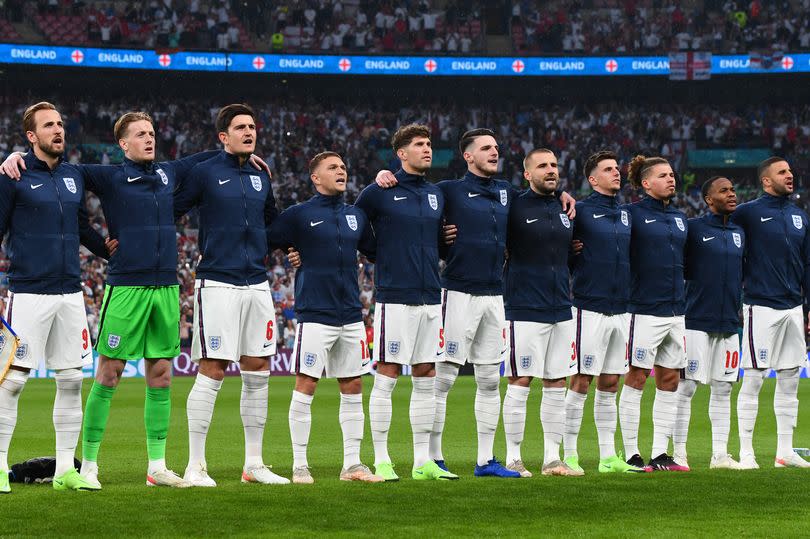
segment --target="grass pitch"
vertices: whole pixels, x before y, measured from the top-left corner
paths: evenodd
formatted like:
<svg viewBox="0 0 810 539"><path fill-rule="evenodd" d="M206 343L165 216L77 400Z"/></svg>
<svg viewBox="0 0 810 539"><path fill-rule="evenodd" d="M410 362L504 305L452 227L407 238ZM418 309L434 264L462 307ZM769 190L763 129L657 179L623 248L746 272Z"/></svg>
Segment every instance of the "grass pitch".
<svg viewBox="0 0 810 539"><path fill-rule="evenodd" d="M694 399L688 454L692 472L613 476L597 473L598 449L592 414L593 397L589 395L579 444L580 464L587 470L584 478L541 477L542 439L539 417L540 387L532 387L523 456L535 478L511 480L473 478L476 444L473 402L475 387L473 377L461 377L450 394L444 450L450 469L462 477L456 482L416 482L409 479L412 459L408 411L410 379L402 376L396 388L389 450L402 480L397 483L370 485L339 482L338 476L342 462L342 442L337 416L339 398L335 381L323 380L315 397L309 459L317 484L278 486L240 484L244 440L239 412L240 379L228 377L220 394L208 439L208 472L219 484L218 488L178 490L145 487L146 462L143 417L144 380L124 379L114 398L109 425L99 458L103 492L54 492L50 486L13 484L11 495L0 497L0 536L104 536L296 536L322 534L341 536L533 536L566 535L613 537L640 536L807 536L810 524L807 512L810 470L773 469L776 434L772 407L774 379L764 382L754 443L762 470L742 472L708 470L711 436L707 413L709 389L701 386ZM30 380L21 397L19 419L11 449L10 463L53 453L54 439L51 417L54 388L51 380ZM270 379L270 406L265 438L264 461L289 478L292 456L287 417L293 378ZM185 400L194 379L174 379L172 421L167 454L168 465L182 475L188 457ZM800 386L800 416L795 445L810 446L810 382L803 380ZM640 448L647 459L652 437L651 411L654 392L650 382L643 400ZM367 418L362 460L374 464ZM732 419L730 450L737 452L736 418ZM496 454L504 458L503 430L496 437ZM365 378L366 409L372 380ZM85 380L85 396L92 382Z"/></svg>

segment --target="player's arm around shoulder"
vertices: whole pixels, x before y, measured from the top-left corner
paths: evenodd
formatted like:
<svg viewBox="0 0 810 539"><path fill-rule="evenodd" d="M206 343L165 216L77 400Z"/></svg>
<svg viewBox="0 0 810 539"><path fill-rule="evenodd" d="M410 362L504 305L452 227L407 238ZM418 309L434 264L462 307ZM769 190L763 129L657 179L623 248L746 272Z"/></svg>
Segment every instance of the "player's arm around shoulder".
<svg viewBox="0 0 810 539"><path fill-rule="evenodd" d="M8 226L15 202L18 181L3 173L0 173L0 239L3 237L8 229Z"/></svg>
<svg viewBox="0 0 810 539"><path fill-rule="evenodd" d="M268 227L268 246L269 250L280 249L285 250L296 246L297 231L301 204L297 204L288 208L280 213Z"/></svg>
<svg viewBox="0 0 810 539"><path fill-rule="evenodd" d="M187 213L198 204L204 191L206 180L211 173L211 168L206 162L202 162L191 168L189 172L181 181L177 181L173 195L174 203L174 217L176 221Z"/></svg>
<svg viewBox="0 0 810 539"><path fill-rule="evenodd" d="M361 234L357 249L362 254L367 257L370 261L374 262L376 258L376 239L372 225L368 216L363 209L356 206L348 206L348 208L353 210L357 213L361 228L362 226Z"/></svg>

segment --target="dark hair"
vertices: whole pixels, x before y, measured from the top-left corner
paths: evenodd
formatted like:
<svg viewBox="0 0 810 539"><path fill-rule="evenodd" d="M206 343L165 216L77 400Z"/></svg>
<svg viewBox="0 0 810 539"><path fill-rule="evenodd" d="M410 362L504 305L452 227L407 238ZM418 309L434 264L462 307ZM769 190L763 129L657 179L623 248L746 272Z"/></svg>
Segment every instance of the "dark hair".
<svg viewBox="0 0 810 539"><path fill-rule="evenodd" d="M409 145L413 140L415 138L419 137L430 138L431 134L430 128L428 126L420 124L409 124L400 127L393 135L391 139L391 143L394 151Z"/></svg>
<svg viewBox="0 0 810 539"><path fill-rule="evenodd" d="M530 150L526 155L523 160L523 164L524 170L526 170L528 161L533 155L543 153L549 153L553 155L555 154L552 150L544 148L537 148Z"/></svg>
<svg viewBox="0 0 810 539"><path fill-rule="evenodd" d="M607 150L601 150L591 155L586 161L584 167L584 171L586 179L591 176L594 169L596 169L599 163L604 160L614 160L618 162L618 157L614 152Z"/></svg>
<svg viewBox="0 0 810 539"><path fill-rule="evenodd" d="M704 200L708 195L712 185L717 181L723 179L729 179L728 177L716 175L711 177L702 185L701 190L701 195Z"/></svg>
<svg viewBox="0 0 810 539"><path fill-rule="evenodd" d="M218 113L215 124L217 132L227 132L228 129L234 117L241 115L248 115L255 120L255 114L252 108L246 104L231 104L222 108Z"/></svg>
<svg viewBox="0 0 810 539"><path fill-rule="evenodd" d="M343 158L339 154L333 151L325 151L317 154L310 160L309 165L309 170L310 174L314 173L319 164L324 160L329 157L337 157L341 159Z"/></svg>
<svg viewBox="0 0 810 539"><path fill-rule="evenodd" d="M30 106L24 111L22 124L24 132L35 131L36 127L35 116L36 112L43 110L57 110L53 104L43 101Z"/></svg>
<svg viewBox="0 0 810 539"><path fill-rule="evenodd" d="M121 116L116 122L114 126L114 137L116 141L120 140L126 135L128 126L132 123L143 120L147 121L153 125L153 121L150 115L144 112L128 112Z"/></svg>
<svg viewBox="0 0 810 539"><path fill-rule="evenodd" d="M495 132L489 129L483 128L479 128L475 129L469 130L463 134L459 142L459 151L463 154L474 141L477 137L484 136L491 136L495 139Z"/></svg>
<svg viewBox="0 0 810 539"><path fill-rule="evenodd" d="M763 176L764 172L773 164L778 162L787 161L785 158L777 156L772 156L759 163L757 170L757 177L760 181Z"/></svg>
<svg viewBox="0 0 810 539"><path fill-rule="evenodd" d="M628 179L633 186L637 188L641 188L641 182L648 171L654 166L660 164L669 164L667 160L661 157L646 157L642 155L636 155L629 164Z"/></svg>

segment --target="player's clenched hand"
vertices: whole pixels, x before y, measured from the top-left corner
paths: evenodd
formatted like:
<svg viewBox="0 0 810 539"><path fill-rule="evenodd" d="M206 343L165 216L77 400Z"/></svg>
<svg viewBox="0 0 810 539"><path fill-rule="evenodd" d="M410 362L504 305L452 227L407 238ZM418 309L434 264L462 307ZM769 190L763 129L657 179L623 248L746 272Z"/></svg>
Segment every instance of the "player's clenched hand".
<svg viewBox="0 0 810 539"><path fill-rule="evenodd" d="M264 170L272 179L272 174L267 163L263 159L259 157L254 154L250 154L249 161L252 166L258 170Z"/></svg>
<svg viewBox="0 0 810 539"><path fill-rule="evenodd" d="M26 170L27 168L23 159L24 154L19 152L12 152L0 166L0 172L15 180L19 180L21 177L20 169Z"/></svg>
<svg viewBox="0 0 810 539"><path fill-rule="evenodd" d="M398 184L398 180L396 178L393 173L387 170L381 170L377 175L375 179L376 184L382 188L389 188L393 187Z"/></svg>
<svg viewBox="0 0 810 539"><path fill-rule="evenodd" d="M113 256L117 250L119 244L118 240L107 237L105 240L105 246L110 256Z"/></svg>
<svg viewBox="0 0 810 539"><path fill-rule="evenodd" d="M584 244L579 240L573 240L571 246L571 251L572 251L574 255L579 255L583 249L584 248Z"/></svg>
<svg viewBox="0 0 810 539"><path fill-rule="evenodd" d="M575 205L576 205L576 201L571 195L566 192L563 192L560 197L560 201L564 210L569 218L570 219L574 219L576 214Z"/></svg>
<svg viewBox="0 0 810 539"><path fill-rule="evenodd" d="M297 268L301 266L301 262L300 253L291 246L288 250L287 258L290 263L293 267Z"/></svg>
<svg viewBox="0 0 810 539"><path fill-rule="evenodd" d="M457 225L448 224L443 226L443 235L445 244L449 245L453 244L456 238L457 234Z"/></svg>

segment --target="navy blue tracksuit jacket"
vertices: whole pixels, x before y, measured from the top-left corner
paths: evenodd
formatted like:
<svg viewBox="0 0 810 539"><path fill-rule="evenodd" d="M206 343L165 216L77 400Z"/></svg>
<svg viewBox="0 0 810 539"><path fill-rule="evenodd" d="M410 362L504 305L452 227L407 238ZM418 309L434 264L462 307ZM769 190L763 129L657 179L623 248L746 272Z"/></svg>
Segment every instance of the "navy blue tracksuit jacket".
<svg viewBox="0 0 810 539"><path fill-rule="evenodd" d="M437 186L426 181L424 176L410 175L401 170L395 174L399 184L392 188L384 189L373 183L363 190L356 201L356 206L364 211L372 225L376 241L376 299L381 303L388 303L412 305L440 304L441 284L439 277L439 249L442 244L442 217L445 207L445 200L442 192Z"/></svg>
<svg viewBox="0 0 810 539"><path fill-rule="evenodd" d="M334 326L341 326L362 321L361 304L359 298L357 250L373 258L374 246L374 236L365 213L357 207L345 204L343 195L331 196L317 194L309 200L291 207L281 213L271 226L271 242L273 246L284 250L293 246L301 255L302 264L296 273L295 284L295 310L299 322L310 322Z"/></svg>
<svg viewBox="0 0 810 539"><path fill-rule="evenodd" d="M106 259L108 255L102 237L90 225L85 205L84 177L77 167L60 160L53 171L30 150L24 158L27 169L22 172L21 180L17 182L0 173L0 238L9 232L5 245L5 251L10 261L9 275L9 289L15 293L48 294L67 294L81 291L81 277L79 253L80 244L84 245L95 255Z"/></svg>
<svg viewBox="0 0 810 539"><path fill-rule="evenodd" d="M703 216L688 220L688 235L685 262L686 294L686 305L685 322L686 328L711 333L736 333L740 325L739 312L741 305L743 256L745 245L745 235L742 228L730 222L726 223L723 216L709 212Z"/></svg>
<svg viewBox="0 0 810 539"><path fill-rule="evenodd" d="M665 317L684 315L685 308L684 271L684 254L687 236L687 219L684 213L651 197L645 197L641 201L623 207L630 211L632 222L630 252L631 276L631 290L628 307L630 313Z"/></svg>
<svg viewBox="0 0 810 539"><path fill-rule="evenodd" d="M527 321L545 323L554 323L572 319L569 283L568 259L573 233L573 226L555 195L541 196L529 188L513 199L508 221L508 258L504 275L505 286L504 297L506 319L512 321Z"/></svg>
<svg viewBox="0 0 810 539"><path fill-rule="evenodd" d="M246 162L240 166L237 156L221 151L216 156L193 167L185 181L180 184L174 198L174 215L176 219L188 212L192 207L199 207L200 228L198 242L202 256L196 275L197 279L208 279L239 286L252 285L267 281L265 260L269 251L269 233L271 224L278 214L269 177L265 171L258 171Z"/></svg>
<svg viewBox="0 0 810 539"><path fill-rule="evenodd" d="M744 229L747 242L743 270L744 285L743 287L745 304L764 306L780 310L785 310L804 304L805 312L810 301L810 235L808 231L808 215L785 197L776 197L766 193L757 199L739 206L731 216L731 221Z"/></svg>
<svg viewBox="0 0 810 539"><path fill-rule="evenodd" d="M577 308L609 315L626 313L630 287L630 247L632 223L629 210L618 206L615 196L608 196L595 192L576 204L577 213L574 222L574 239L583 242L583 250L571 259L573 303Z"/></svg>

